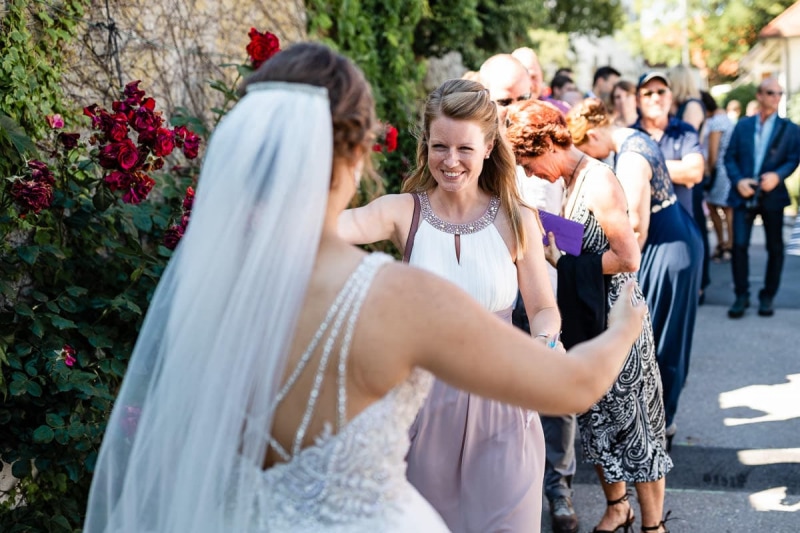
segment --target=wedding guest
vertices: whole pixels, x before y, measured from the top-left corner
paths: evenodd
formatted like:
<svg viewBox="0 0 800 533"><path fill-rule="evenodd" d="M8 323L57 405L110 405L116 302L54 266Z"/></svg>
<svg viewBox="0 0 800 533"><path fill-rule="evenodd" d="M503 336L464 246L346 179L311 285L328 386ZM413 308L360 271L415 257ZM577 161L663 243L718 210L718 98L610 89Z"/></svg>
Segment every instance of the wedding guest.
<svg viewBox="0 0 800 533"><path fill-rule="evenodd" d="M482 85L465 80L449 80L429 95L421 119L416 166L403 185L403 194L382 196L364 207L346 211L340 219L340 233L347 242L363 244L390 239L403 251L406 262L451 280L471 295L485 308L509 323L518 288L529 314L531 332L543 345L555 339L562 326L546 270L542 240L536 211L523 204L517 191L513 156L498 127L497 108ZM408 461L408 479L443 517L449 528L456 532L515 531L539 531L545 451L542 429L538 414L462 391L437 379L413 426Z"/></svg>
<svg viewBox="0 0 800 533"><path fill-rule="evenodd" d="M733 241L733 215L727 201L730 189L730 182L724 164L724 156L734 125L725 110L719 108L714 98L707 92L701 90L701 95L707 115L705 126L701 134L701 144L703 148L706 165L706 177L704 181L706 192L706 202L717 240L717 246L710 258L716 261L729 261L731 257Z"/></svg>
<svg viewBox="0 0 800 533"><path fill-rule="evenodd" d="M620 80L615 85L612 91L613 106L614 114L614 124L620 127L628 127L635 123L638 117L636 97L636 88L634 84L627 80Z"/></svg>
<svg viewBox="0 0 800 533"><path fill-rule="evenodd" d="M573 141L579 149L591 157L606 158L612 152L616 154L614 171L622 186L627 200L629 218L642 253L642 260L638 278L650 311L666 412L675 412L688 370L698 302L691 296L697 293L700 281L701 237L690 214L678 204L661 151L652 139L637 130L619 127L614 124L602 103L596 99L588 99L568 113L567 120ZM672 436L668 436L667 450L671 447Z"/></svg>
<svg viewBox="0 0 800 533"><path fill-rule="evenodd" d="M408 428L430 387L429 371L453 385L486 397L552 413L584 409L599 397L612 382L640 328L645 306L629 304L631 285L605 334L562 355L492 316L460 289L425 271L397 264L384 254L367 254L343 241L337 231L339 216L353 197L362 174L368 175L375 125L374 101L364 76L353 63L321 44L299 43L273 56L245 81L246 93L215 130L207 149L190 222L154 294L105 433L90 494L84 531L167 532L448 531L441 518L404 478ZM487 152L488 143L474 149Z"/></svg>
<svg viewBox="0 0 800 533"><path fill-rule="evenodd" d="M518 162L529 174L552 181L564 176L567 195L563 216L584 225L581 256L565 255L560 251L552 233L548 234L547 258L558 270L558 303L563 317L562 338L566 347L604 331L606 312L621 303L620 286L635 279L641 258L640 250L627 214L625 192L609 167L580 151L573 143L564 118L557 110L543 102L529 101L515 105L508 113L506 133ZM643 531L666 531L662 517L666 473L673 467L665 448L665 430L660 378L654 352L653 332L648 317L644 328L632 348L619 379L604 397L578 418L585 459L594 465L607 502L606 510L594 531L627 530L634 521L634 513L628 500L627 483L635 484L642 515ZM642 294L637 285L636 297L642 299Z"/></svg>

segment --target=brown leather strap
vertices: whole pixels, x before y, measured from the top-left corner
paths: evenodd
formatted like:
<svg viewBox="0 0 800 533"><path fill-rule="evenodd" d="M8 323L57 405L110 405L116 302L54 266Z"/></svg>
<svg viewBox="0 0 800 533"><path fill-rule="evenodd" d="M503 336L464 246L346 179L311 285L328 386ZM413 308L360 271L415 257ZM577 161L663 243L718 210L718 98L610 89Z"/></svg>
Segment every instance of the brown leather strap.
<svg viewBox="0 0 800 533"><path fill-rule="evenodd" d="M403 258L403 263L409 263L416 233L417 233L419 224L421 210L419 196L415 193L411 193L414 201L414 207L411 224L405 246Z"/></svg>

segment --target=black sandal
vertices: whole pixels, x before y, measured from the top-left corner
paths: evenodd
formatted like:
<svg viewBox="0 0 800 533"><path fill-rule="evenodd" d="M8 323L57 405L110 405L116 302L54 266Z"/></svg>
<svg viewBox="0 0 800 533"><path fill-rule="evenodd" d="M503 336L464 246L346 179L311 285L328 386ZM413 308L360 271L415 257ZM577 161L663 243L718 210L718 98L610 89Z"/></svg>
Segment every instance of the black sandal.
<svg viewBox="0 0 800 533"><path fill-rule="evenodd" d="M663 533L670 533L666 526L666 522L670 520L671 511L667 511L667 512L663 520L658 524L654 526L642 526L641 529L642 532L651 531L658 531L663 525L665 529Z"/></svg>
<svg viewBox="0 0 800 533"><path fill-rule="evenodd" d="M628 519L614 528L613 530L600 530L595 527L592 533L616 533L621 527L623 532L624 533L629 533L635 519L635 515L629 502L629 510ZM607 500L607 506L609 507L623 503L628 501L630 495L626 492L624 496L615 500Z"/></svg>

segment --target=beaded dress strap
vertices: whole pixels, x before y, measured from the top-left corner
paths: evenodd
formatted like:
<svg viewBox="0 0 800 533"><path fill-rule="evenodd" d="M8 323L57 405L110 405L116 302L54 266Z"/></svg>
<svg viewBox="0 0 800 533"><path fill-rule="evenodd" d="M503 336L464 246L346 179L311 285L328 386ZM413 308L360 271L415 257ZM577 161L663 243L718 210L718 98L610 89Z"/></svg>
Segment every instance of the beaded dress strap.
<svg viewBox="0 0 800 533"><path fill-rule="evenodd" d="M294 370L276 396L272 408L273 412L295 384L322 340L327 333L307 405L294 439L291 454L270 435L269 443L283 460L288 461L301 451L303 441L316 405L330 356L344 323L345 329L339 355L337 382L338 386L337 399L337 431L346 424L346 362L359 312L374 277L381 266L392 260L387 254L375 253L364 258L342 287Z"/></svg>
<svg viewBox="0 0 800 533"><path fill-rule="evenodd" d="M422 218L432 226L437 229L448 234L461 235L476 233L488 227L494 222L500 207L500 198L495 196L491 197L488 207L482 216L474 221L462 224L456 224L447 222L442 220L433 212L427 192L420 192L419 197L420 201Z"/></svg>

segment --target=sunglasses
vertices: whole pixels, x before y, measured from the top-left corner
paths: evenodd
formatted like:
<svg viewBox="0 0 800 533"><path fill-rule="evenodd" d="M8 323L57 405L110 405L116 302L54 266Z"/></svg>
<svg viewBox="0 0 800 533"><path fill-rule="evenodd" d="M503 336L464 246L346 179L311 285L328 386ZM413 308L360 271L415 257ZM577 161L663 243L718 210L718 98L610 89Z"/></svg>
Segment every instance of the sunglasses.
<svg viewBox="0 0 800 533"><path fill-rule="evenodd" d="M661 88L661 89L654 90L652 91L648 90L644 90L640 91L640 95L644 98L649 98L655 94L658 94L659 96L663 96L669 92L669 89L665 88Z"/></svg>
<svg viewBox="0 0 800 533"><path fill-rule="evenodd" d="M498 106L502 107L506 107L511 105L512 103L516 102L529 100L531 97L531 93L526 93L521 95L515 99L511 98L496 99L495 102Z"/></svg>
<svg viewBox="0 0 800 533"><path fill-rule="evenodd" d="M763 90L762 93L767 95L771 97L774 96L783 96L783 91Z"/></svg>

